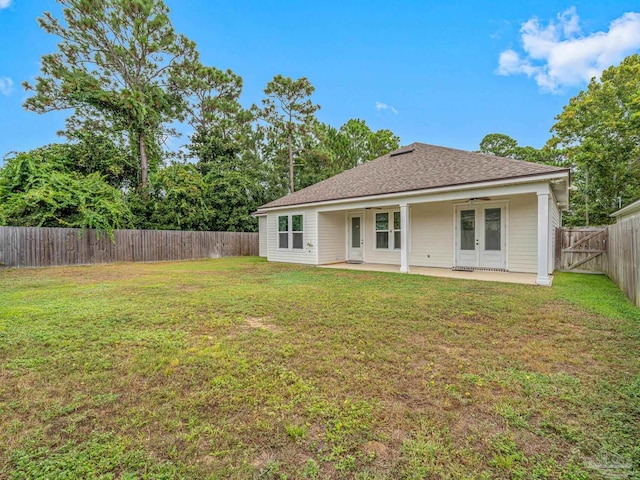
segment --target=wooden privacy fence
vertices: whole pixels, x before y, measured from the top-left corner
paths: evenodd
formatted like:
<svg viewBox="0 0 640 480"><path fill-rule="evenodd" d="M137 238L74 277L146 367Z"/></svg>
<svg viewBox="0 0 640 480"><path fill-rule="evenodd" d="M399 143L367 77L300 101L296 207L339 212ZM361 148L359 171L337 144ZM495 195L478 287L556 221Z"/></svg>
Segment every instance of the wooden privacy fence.
<svg viewBox="0 0 640 480"><path fill-rule="evenodd" d="M95 230L86 230L65 228L9 227L0 227L0 267L37 267L121 262L146 262L184 260L233 256L257 256L259 246L258 233L232 232L203 232L181 231L139 230L115 230L113 242L105 233L100 234Z"/></svg>
<svg viewBox="0 0 640 480"><path fill-rule="evenodd" d="M605 273L620 287L636 306L640 307L640 215L636 215L608 227L609 240L607 246L607 261L605 265Z"/></svg>
<svg viewBox="0 0 640 480"><path fill-rule="evenodd" d="M607 241L608 233L606 227L580 227L578 228L558 228L556 234L556 250L555 259L556 263L555 268L562 271L569 271L585 273L604 273L606 258Z"/></svg>
<svg viewBox="0 0 640 480"><path fill-rule="evenodd" d="M621 288L636 306L640 307L640 214L606 227L557 228L555 249L556 270L587 273L604 273Z"/></svg>

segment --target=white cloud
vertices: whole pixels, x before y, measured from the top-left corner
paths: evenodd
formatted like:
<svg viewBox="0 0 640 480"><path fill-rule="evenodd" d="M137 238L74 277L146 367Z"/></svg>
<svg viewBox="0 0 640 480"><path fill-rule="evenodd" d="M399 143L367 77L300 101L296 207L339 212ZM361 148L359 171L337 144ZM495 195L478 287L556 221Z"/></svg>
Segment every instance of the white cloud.
<svg viewBox="0 0 640 480"><path fill-rule="evenodd" d="M12 79L7 77L0 77L0 94L7 96L11 94L13 91L13 84L14 86Z"/></svg>
<svg viewBox="0 0 640 480"><path fill-rule="evenodd" d="M500 54L497 75L508 75L523 74L535 80L541 91L556 93L565 86L579 86L600 75L603 70L617 63L640 48L640 13L629 12L612 21L607 32L596 32L586 36L582 34L577 13L574 6L558 15L557 21L551 21L544 27L535 16L523 24L520 30L523 55L512 49L507 49Z"/></svg>
<svg viewBox="0 0 640 480"><path fill-rule="evenodd" d="M11 5L12 1L13 0L0 0L0 9L8 8Z"/></svg>
<svg viewBox="0 0 640 480"><path fill-rule="evenodd" d="M382 102L376 101L376 102L375 106L376 110L381 111L387 110L393 112L391 113L397 114L399 113L397 109L396 108L392 106Z"/></svg>

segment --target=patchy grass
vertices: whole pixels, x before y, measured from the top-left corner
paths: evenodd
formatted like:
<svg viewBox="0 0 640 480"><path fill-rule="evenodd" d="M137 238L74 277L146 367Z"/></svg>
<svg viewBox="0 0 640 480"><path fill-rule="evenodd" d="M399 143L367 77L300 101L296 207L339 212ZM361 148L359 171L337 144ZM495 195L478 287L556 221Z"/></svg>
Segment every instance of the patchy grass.
<svg viewBox="0 0 640 480"><path fill-rule="evenodd" d="M193 262L0 271L0 478L352 478L356 479L483 478L625 478L640 474L640 314L604 276L558 274L553 289L381 273L328 270L236 258Z"/></svg>

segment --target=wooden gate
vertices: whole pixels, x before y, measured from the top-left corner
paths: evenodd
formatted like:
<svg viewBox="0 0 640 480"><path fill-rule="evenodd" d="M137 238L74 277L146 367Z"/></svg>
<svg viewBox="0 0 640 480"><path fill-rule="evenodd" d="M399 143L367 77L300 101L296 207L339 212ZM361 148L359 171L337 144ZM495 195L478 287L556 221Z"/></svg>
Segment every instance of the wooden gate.
<svg viewBox="0 0 640 480"><path fill-rule="evenodd" d="M586 273L605 273L606 250L608 235L608 228L594 227L581 227L579 228L558 228L556 234L556 269L563 271L568 271Z"/></svg>

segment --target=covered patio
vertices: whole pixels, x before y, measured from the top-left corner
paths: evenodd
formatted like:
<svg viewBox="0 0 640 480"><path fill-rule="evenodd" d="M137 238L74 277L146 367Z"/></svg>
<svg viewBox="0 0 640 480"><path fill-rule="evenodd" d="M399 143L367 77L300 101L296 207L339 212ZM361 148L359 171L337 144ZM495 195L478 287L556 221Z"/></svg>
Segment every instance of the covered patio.
<svg viewBox="0 0 640 480"><path fill-rule="evenodd" d="M498 271L484 271L480 270L468 271L462 271L442 268L411 266L409 273L412 274L436 277L470 280L487 281L507 283L514 283L532 285L536 285L537 274L531 273L521 273ZM341 269L361 271L369 271L401 273L400 266L396 265L368 263L350 263L342 262L324 265L319 265L320 268Z"/></svg>

